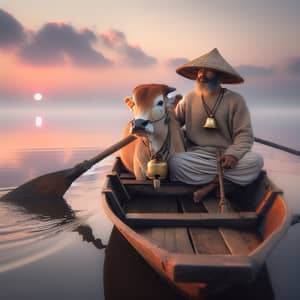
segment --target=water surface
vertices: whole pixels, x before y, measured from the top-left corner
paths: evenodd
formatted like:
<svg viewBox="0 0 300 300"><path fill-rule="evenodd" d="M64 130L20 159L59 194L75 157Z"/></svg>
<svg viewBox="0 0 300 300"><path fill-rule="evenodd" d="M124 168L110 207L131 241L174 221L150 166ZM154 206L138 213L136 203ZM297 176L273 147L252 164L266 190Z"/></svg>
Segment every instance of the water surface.
<svg viewBox="0 0 300 300"><path fill-rule="evenodd" d="M100 200L101 191L105 178L105 173L110 169L113 159L112 155L95 166L75 181L64 196L65 205L59 217L50 216L46 211L35 213L9 203L0 203L0 295L1 299L95 299L117 299L122 295L123 299L144 298L147 287L143 282L151 281L156 286L152 290L154 298L159 299L155 291L160 291L161 299L177 299L181 298L163 282L144 264L121 251L121 242L110 251L115 255L106 256L125 262L119 267L106 261L104 268L107 247L113 226L102 211ZM74 166L77 163L92 157L119 139L124 125L130 117L129 112L121 107L86 109L65 109L36 107L24 111L7 109L0 119L2 141L0 153L0 193L4 194L12 188L39 175ZM276 248L267 261L269 273L276 299L299 299L300 289L298 282L300 275L300 225L295 225L289 231ZM253 125L256 136L292 147L300 149L300 110L296 108L279 108L251 107ZM256 143L254 150L263 153L265 160L265 169L276 184L282 188L293 213L300 213L300 158ZM124 290L121 281L111 281L120 272L125 275L132 273L138 274ZM37 115L41 117L42 123L36 123ZM144 287L134 290L134 286Z"/></svg>

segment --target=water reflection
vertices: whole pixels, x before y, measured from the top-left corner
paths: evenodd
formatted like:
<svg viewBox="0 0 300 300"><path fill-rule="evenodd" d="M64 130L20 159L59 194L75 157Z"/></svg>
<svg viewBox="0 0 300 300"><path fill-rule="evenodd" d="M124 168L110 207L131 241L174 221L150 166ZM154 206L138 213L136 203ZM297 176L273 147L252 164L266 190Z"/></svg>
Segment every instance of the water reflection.
<svg viewBox="0 0 300 300"><path fill-rule="evenodd" d="M78 232L82 237L82 240L93 244L96 248L100 250L106 248L106 245L103 244L101 239L97 238L96 239L94 235L91 227L87 225L79 225L74 231Z"/></svg>
<svg viewBox="0 0 300 300"><path fill-rule="evenodd" d="M99 153L101 149L93 148L79 148L71 149L73 148L61 149L53 148L51 149L29 149L20 151L12 150L2 154L0 157L0 187L14 186L18 186L31 179L44 174L74 166L76 164L92 157Z"/></svg>
<svg viewBox="0 0 300 300"><path fill-rule="evenodd" d="M35 126L38 128L42 127L43 123L43 120L41 116L36 116L35 119Z"/></svg>
<svg viewBox="0 0 300 300"><path fill-rule="evenodd" d="M0 201L0 255L1 259L0 272L7 271L42 258L60 249L64 246L64 242L57 239L58 234L75 226L73 213L70 213L70 209L65 205L59 206L64 211L56 212L56 218L53 213L45 210L45 208L31 211L29 206L25 207L10 203ZM53 244L49 241L55 242Z"/></svg>
<svg viewBox="0 0 300 300"><path fill-rule="evenodd" d="M106 251L103 273L105 300L136 299L154 299L158 300L163 299L173 300L186 299L170 287L168 283L162 280L158 273L154 271L132 247L122 235L114 228L111 234Z"/></svg>
<svg viewBox="0 0 300 300"><path fill-rule="evenodd" d="M99 200L105 174L111 167L110 161L103 161L73 184L63 198L65 202L58 210L61 215L50 216L37 211L26 212L26 208L0 202L0 263L1 299L61 299L62 295L68 295L68 299L80 299L99 300L104 299L103 290L107 299L149 299L149 295L154 299L183 299L158 276L128 244L122 237L113 231L105 258L103 248L108 242L112 227L102 210ZM48 111L19 109L9 114L5 113L0 117L1 139L5 142L0 150L0 187L16 186L39 175L71 167L77 163L94 156L104 148L118 140L124 124L130 117L129 112L120 110L122 103L119 108L97 109L55 109ZM300 248L299 237L300 225L294 225L272 254L267 263L276 298L280 300L286 299L297 300L300 294L300 287L298 283L300 266L299 259ZM299 110L278 109L278 112L258 109L252 112L255 135L291 147L300 148L299 132L300 128ZM288 203L294 212L299 213L300 158L255 144L255 150L263 153L268 173L278 186L283 189ZM48 120L38 131L34 126L35 116L41 116ZM249 290L245 290L240 299L252 294ZM14 286L18 281L18 289ZM102 274L104 262L104 276Z"/></svg>
<svg viewBox="0 0 300 300"><path fill-rule="evenodd" d="M8 108L2 107L0 122L0 129L2 140L4 143L0 150L0 158L4 159L3 154L7 154L13 149L54 149L87 148L104 148L114 143L119 139L126 124L131 117L130 112L121 100L117 107L112 107L99 103L93 106L78 106L74 105L66 106L59 105L55 106L46 105L40 106L33 107L20 105L16 108Z"/></svg>
<svg viewBox="0 0 300 300"><path fill-rule="evenodd" d="M68 232L77 232L81 237L82 241L86 242L94 246L98 251L106 247L106 246L99 237L96 238L92 227L86 223L89 217L95 214L95 206L98 194L95 188L97 177L95 174L102 174L103 170L108 168L104 165L96 167L97 172L93 169L82 176L66 194L65 197L57 197L45 198L41 197L37 199L24 198L18 193L12 193L7 189L0 190L0 255L1 259L0 272L2 272L22 266L44 258L57 252L68 246L69 241L61 237ZM84 196L91 196L90 206L86 205L83 207L80 205L76 205L76 201L82 200ZM78 190L85 186L85 194L78 194Z"/></svg>
<svg viewBox="0 0 300 300"><path fill-rule="evenodd" d="M42 199L34 204L27 205L26 202L2 202L3 196L0 200L0 254L1 260L0 269L0 273L10 269L15 268L46 256L59 250L66 245L59 239L59 234L69 231L77 232L82 237L82 241L90 243L98 249L102 249L106 247L102 242L100 238L95 238L91 227L86 224L82 224L83 220L76 217L75 213L66 202L64 198L58 199L54 202L45 204Z"/></svg>

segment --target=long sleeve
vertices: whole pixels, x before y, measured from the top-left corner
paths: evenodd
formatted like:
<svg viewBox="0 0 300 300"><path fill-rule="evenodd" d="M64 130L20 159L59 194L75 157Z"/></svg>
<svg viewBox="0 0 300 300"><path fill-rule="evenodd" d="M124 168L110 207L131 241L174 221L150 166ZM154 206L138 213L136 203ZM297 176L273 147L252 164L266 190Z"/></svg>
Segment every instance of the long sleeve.
<svg viewBox="0 0 300 300"><path fill-rule="evenodd" d="M233 143L229 146L225 152L225 154L232 155L239 159L243 157L246 152L250 151L254 141L253 130L252 130L250 114L244 99L241 96L238 102L237 100L232 106L230 110L230 114L229 125L232 136Z"/></svg>

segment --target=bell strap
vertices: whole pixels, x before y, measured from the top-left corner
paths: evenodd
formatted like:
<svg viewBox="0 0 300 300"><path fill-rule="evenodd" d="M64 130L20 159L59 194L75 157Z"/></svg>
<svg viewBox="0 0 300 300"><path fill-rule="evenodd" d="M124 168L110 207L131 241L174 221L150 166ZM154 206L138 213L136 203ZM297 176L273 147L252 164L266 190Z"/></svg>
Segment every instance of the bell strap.
<svg viewBox="0 0 300 300"><path fill-rule="evenodd" d="M151 159L150 157L151 161L152 159L163 160L164 156L167 158L169 154L170 150L170 143L171 139L170 128L170 124L168 121L168 128L167 135L161 147L155 154L151 155Z"/></svg>
<svg viewBox="0 0 300 300"><path fill-rule="evenodd" d="M203 105L203 106L206 112L209 117L214 117L215 114L224 95L225 91L225 89L223 88L221 88L220 92L214 105L212 109L211 109L205 101L203 96L201 93L201 97Z"/></svg>
<svg viewBox="0 0 300 300"><path fill-rule="evenodd" d="M152 124L160 121L163 120L163 119L168 117L168 114L165 112L163 116L161 118L154 120L149 120L149 124L150 122Z"/></svg>

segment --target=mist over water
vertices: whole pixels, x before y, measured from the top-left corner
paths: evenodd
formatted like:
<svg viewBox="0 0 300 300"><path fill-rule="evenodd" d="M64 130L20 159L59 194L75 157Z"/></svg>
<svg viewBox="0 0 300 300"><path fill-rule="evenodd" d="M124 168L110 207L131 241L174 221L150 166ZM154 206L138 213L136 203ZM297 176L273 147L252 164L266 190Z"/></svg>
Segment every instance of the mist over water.
<svg viewBox="0 0 300 300"><path fill-rule="evenodd" d="M35 299L104 299L105 278L112 278L118 270L108 269L109 276L102 271L105 258L105 248L109 241L112 225L102 210L100 200L101 192L106 172L110 169L113 159L112 155L95 166L74 182L63 198L73 213L59 218L51 218L45 213L37 214L7 203L0 203L0 298L13 300L22 298ZM6 193L12 187L17 186L39 175L71 167L94 156L113 143L118 141L125 125L132 116L121 100L119 104L92 107L78 106L67 107L34 105L22 111L17 107L7 107L1 112L0 125L0 134L2 138L0 153L0 196ZM300 106L292 106L258 105L249 103L255 136L300 150ZM276 299L298 299L300 294L298 279L300 275L299 255L300 251L300 225L295 225L289 231L267 261L269 271ZM265 168L273 181L284 190L284 195L294 213L300 213L300 158L256 143L253 150L263 153L265 161ZM42 121L41 126L37 126L36 121L38 115ZM164 292L169 297L179 298L179 296Z"/></svg>
<svg viewBox="0 0 300 300"><path fill-rule="evenodd" d="M283 106L274 107L269 107L263 106L250 108L251 115L253 123L254 132L256 136L273 141L291 148L300 149L300 105L294 107L290 106L285 107Z"/></svg>

